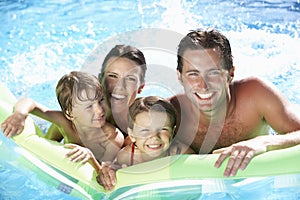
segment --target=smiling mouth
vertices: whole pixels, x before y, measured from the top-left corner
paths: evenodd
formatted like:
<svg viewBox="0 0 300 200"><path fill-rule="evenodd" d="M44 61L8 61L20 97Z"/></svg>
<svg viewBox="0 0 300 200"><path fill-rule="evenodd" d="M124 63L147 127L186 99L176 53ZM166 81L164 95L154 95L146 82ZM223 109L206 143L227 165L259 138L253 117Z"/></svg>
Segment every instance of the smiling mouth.
<svg viewBox="0 0 300 200"><path fill-rule="evenodd" d="M161 148L162 146L162 144L148 144L150 145L145 145L150 149L156 150Z"/></svg>
<svg viewBox="0 0 300 200"><path fill-rule="evenodd" d="M105 115L101 115L101 116L94 119L93 121L98 121L96 122L100 121L104 121L105 119Z"/></svg>
<svg viewBox="0 0 300 200"><path fill-rule="evenodd" d="M205 100L210 99L213 95L213 93L199 93L197 92L195 93L200 99Z"/></svg>
<svg viewBox="0 0 300 200"><path fill-rule="evenodd" d="M112 93L111 96L113 98L117 100L122 100L126 98L126 96L124 95L116 94Z"/></svg>

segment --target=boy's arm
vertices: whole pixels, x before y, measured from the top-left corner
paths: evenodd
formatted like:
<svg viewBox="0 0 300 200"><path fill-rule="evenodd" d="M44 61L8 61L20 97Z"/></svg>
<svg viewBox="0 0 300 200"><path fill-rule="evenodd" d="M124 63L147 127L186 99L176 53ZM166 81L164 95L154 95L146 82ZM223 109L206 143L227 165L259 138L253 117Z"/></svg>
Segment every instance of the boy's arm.
<svg viewBox="0 0 300 200"><path fill-rule="evenodd" d="M34 109L35 105L35 102L32 100L28 98L23 98L19 100L18 100L14 106L14 112L1 124L1 128L3 132L3 134L7 137L11 137L15 134L19 134L23 131L25 123L26 118L30 112Z"/></svg>
<svg viewBox="0 0 300 200"><path fill-rule="evenodd" d="M63 136L58 128L55 124L51 124L51 125L48 129L45 135L45 138L48 139L60 142L62 141L64 137Z"/></svg>
<svg viewBox="0 0 300 200"><path fill-rule="evenodd" d="M56 124L56 125L60 126L66 123L68 120L66 119L61 111L52 111L47 109L41 105L29 98L23 98L19 100L15 103L14 109L14 113L7 118L1 125L1 128L5 136L10 137L11 137L16 134L20 134L23 131L26 118L27 117L29 113L31 113L46 120Z"/></svg>

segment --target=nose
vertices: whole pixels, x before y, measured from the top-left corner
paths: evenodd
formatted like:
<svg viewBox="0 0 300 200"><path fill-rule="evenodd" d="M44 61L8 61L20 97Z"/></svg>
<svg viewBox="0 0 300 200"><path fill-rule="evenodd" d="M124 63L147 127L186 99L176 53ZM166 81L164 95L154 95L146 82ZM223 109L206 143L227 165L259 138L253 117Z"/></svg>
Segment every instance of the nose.
<svg viewBox="0 0 300 200"><path fill-rule="evenodd" d="M148 134L150 135L146 138L151 139L160 139L160 133L158 131L154 131Z"/></svg>
<svg viewBox="0 0 300 200"><path fill-rule="evenodd" d="M207 87L207 81L205 77L206 76L200 75L202 76L199 76L197 83L200 88L202 88L206 89Z"/></svg>
<svg viewBox="0 0 300 200"><path fill-rule="evenodd" d="M105 113L105 110L103 106L104 105L102 105L99 103L94 106L94 112L97 114L103 115L101 114Z"/></svg>
<svg viewBox="0 0 300 200"><path fill-rule="evenodd" d="M118 87L122 88L126 88L126 81L124 77L120 77L122 78L119 78L118 83L117 82Z"/></svg>

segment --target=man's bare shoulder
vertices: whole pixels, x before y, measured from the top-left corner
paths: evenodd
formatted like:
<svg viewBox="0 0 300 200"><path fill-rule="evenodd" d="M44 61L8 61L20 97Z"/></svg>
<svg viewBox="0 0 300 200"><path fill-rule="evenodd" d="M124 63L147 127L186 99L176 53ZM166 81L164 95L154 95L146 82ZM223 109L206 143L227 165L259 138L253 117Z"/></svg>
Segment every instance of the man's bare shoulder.
<svg viewBox="0 0 300 200"><path fill-rule="evenodd" d="M254 76L250 76L242 79L240 79L233 81L233 84L237 86L244 87L269 87L273 84L272 83L265 79L260 77Z"/></svg>
<svg viewBox="0 0 300 200"><path fill-rule="evenodd" d="M264 116L268 113L271 113L271 111L284 109L285 106L289 105L289 103L284 96L275 85L268 81L258 77L250 77L241 80L235 81L233 84L235 98L237 107L244 110L244 112L246 108L250 109L247 112L251 110L254 111L256 110L259 115Z"/></svg>
<svg viewBox="0 0 300 200"><path fill-rule="evenodd" d="M265 96L269 93L274 93L278 92L278 89L270 82L262 78L258 77L250 76L252 77L249 77L234 81L231 85L235 88L235 92L237 92L237 94L247 94L247 96L251 95L252 97L256 96L261 97Z"/></svg>

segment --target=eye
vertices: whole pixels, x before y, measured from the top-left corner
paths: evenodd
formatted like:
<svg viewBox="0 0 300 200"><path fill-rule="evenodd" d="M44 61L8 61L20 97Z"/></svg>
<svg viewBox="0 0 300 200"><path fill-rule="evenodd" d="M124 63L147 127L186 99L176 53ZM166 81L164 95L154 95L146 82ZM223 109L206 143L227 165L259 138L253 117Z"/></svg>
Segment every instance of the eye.
<svg viewBox="0 0 300 200"><path fill-rule="evenodd" d="M162 128L160 132L171 132L171 128L169 127L162 127Z"/></svg>
<svg viewBox="0 0 300 200"><path fill-rule="evenodd" d="M193 78L194 79L199 77L200 76L200 72L194 71L190 71L192 72L187 72L186 74L189 78Z"/></svg>
<svg viewBox="0 0 300 200"><path fill-rule="evenodd" d="M85 107L87 109L91 109L92 108L92 104L90 104Z"/></svg>
<svg viewBox="0 0 300 200"><path fill-rule="evenodd" d="M99 103L101 106L104 102L104 99L103 96L100 100L99 98Z"/></svg>
<svg viewBox="0 0 300 200"><path fill-rule="evenodd" d="M142 129L139 131L145 133L149 132L149 129L143 128L145 129Z"/></svg>
<svg viewBox="0 0 300 200"><path fill-rule="evenodd" d="M114 79L118 79L120 77L116 74L112 73L107 73L107 77L110 78Z"/></svg>
<svg viewBox="0 0 300 200"><path fill-rule="evenodd" d="M137 137L143 138L148 137L149 133L149 129L143 129L139 130L136 134Z"/></svg>
<svg viewBox="0 0 300 200"><path fill-rule="evenodd" d="M137 77L133 76L126 76L125 80L128 82L137 82Z"/></svg>
<svg viewBox="0 0 300 200"><path fill-rule="evenodd" d="M210 70L206 73L207 77L213 77L220 76L222 73L223 72L219 69L212 69L214 70Z"/></svg>

